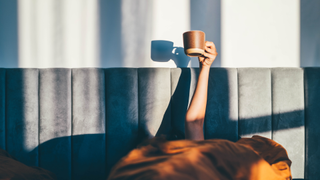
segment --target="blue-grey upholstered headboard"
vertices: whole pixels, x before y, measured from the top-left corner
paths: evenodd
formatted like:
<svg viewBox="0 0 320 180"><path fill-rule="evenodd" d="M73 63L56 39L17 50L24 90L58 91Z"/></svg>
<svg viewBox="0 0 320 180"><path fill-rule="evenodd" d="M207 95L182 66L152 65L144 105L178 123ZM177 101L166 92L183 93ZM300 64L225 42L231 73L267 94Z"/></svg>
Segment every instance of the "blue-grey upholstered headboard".
<svg viewBox="0 0 320 180"><path fill-rule="evenodd" d="M196 84L198 72L198 68L115 68L107 69L91 68L69 69L1 69L0 71L0 147L6 150L18 159L28 165L39 166L55 172L60 179L105 179L111 167L123 156L145 138L165 134L170 138L184 138L184 116ZM240 137L245 137L257 134L271 138L280 143L286 148L292 161L292 173L294 178L317 179L317 169L320 164L320 117L320 68L212 68L210 73L207 110L204 128L206 138L221 138L235 141Z"/></svg>

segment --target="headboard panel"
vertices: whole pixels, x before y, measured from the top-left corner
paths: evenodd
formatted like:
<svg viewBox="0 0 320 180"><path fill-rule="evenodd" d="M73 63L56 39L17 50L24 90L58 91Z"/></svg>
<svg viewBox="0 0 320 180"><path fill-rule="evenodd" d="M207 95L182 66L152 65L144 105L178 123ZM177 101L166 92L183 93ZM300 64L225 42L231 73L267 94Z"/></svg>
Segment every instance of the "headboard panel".
<svg viewBox="0 0 320 180"><path fill-rule="evenodd" d="M293 177L303 178L304 174L305 150L305 134L304 103L304 82L303 70L299 68L277 68L272 70L272 125L273 129L272 134L272 139L278 142L285 147L288 153L290 158L294 160L291 167L293 171L292 172Z"/></svg>
<svg viewBox="0 0 320 180"><path fill-rule="evenodd" d="M6 148L6 126L5 119L6 103L5 105L6 99L5 90L6 84L5 82L6 78L5 73L6 73L5 69L1 69L0 67L0 147L4 149Z"/></svg>
<svg viewBox="0 0 320 180"><path fill-rule="evenodd" d="M72 128L72 73L72 69L40 69L39 74L39 129L39 144L45 144L38 148L39 152L39 166L47 169L51 169L55 172L59 172L64 175L64 178L71 178L72 159L72 146L71 137L73 129ZM56 139L50 143L44 143L52 139Z"/></svg>
<svg viewBox="0 0 320 180"><path fill-rule="evenodd" d="M106 92L106 154L106 160L107 172L109 172L113 165L124 155L131 149L132 149L136 146L138 139L139 129L138 86L138 69L106 69L105 72L106 84L105 88Z"/></svg>
<svg viewBox="0 0 320 180"><path fill-rule="evenodd" d="M238 83L239 105L239 133L241 137L250 137L253 135L260 135L265 137L272 138L272 102L271 98L272 94L271 77L271 70L266 68L263 69L259 68L239 68L238 71Z"/></svg>
<svg viewBox="0 0 320 180"><path fill-rule="evenodd" d="M320 68L304 68L304 75L305 107L305 128L306 132L305 137L306 141L305 148L306 161L305 162L305 171L307 179L318 179L319 175L318 172L318 168L320 165L320 106Z"/></svg>
<svg viewBox="0 0 320 180"><path fill-rule="evenodd" d="M148 137L152 137L156 135L165 134L169 135L171 131L171 109L169 105L171 94L171 72L169 68L140 68L138 71L138 81L139 113L139 119L140 137L144 138Z"/></svg>
<svg viewBox="0 0 320 180"><path fill-rule="evenodd" d="M209 79L208 89L208 99L206 115L204 129L205 127L205 138L210 139L214 138L218 138L227 139L233 141L237 141L239 136L238 125L238 101L237 78L237 70L234 68L225 69L223 68L212 68Z"/></svg>
<svg viewBox="0 0 320 180"><path fill-rule="evenodd" d="M106 103L105 99L106 91L105 74L103 69L72 69L72 135L71 140L72 144L71 148L72 152L71 154L72 166L72 179L99 179L102 177L106 176L106 134L105 136L106 128Z"/></svg>

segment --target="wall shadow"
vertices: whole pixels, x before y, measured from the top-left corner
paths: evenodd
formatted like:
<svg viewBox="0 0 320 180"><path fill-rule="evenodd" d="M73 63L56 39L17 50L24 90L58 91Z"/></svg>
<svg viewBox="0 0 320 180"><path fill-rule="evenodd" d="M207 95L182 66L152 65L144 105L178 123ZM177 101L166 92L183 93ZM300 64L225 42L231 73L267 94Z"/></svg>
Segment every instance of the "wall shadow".
<svg viewBox="0 0 320 180"><path fill-rule="evenodd" d="M18 52L19 54L18 45L18 4L17 0L1 0L0 3L0 67L11 68L17 67L19 66L18 59Z"/></svg>
<svg viewBox="0 0 320 180"><path fill-rule="evenodd" d="M185 55L183 47L177 47L173 46L174 43L170 41L160 40L155 40L151 41L151 58L153 61L160 62L168 62L169 60L173 60L175 63L177 67L187 67L191 59L189 56Z"/></svg>
<svg viewBox="0 0 320 180"><path fill-rule="evenodd" d="M319 21L320 17L320 1L316 0L307 0L309 1L300 0L300 67L316 67L320 66L320 25Z"/></svg>
<svg viewBox="0 0 320 180"><path fill-rule="evenodd" d="M121 24L122 18L121 11L122 13L121 7L122 1L120 0L115 1L103 0L99 0L99 21L100 29L99 27L100 39L100 67L123 67L124 65L122 61L123 57L122 50L122 43L121 28L122 30Z"/></svg>
<svg viewBox="0 0 320 180"><path fill-rule="evenodd" d="M193 30L201 30L205 32L206 34L206 40L209 41L213 41L215 44L217 51L219 55L214 62L213 61L212 67L221 67L221 0L190 0L190 25L191 25L190 29ZM191 63L191 67L198 67L198 62L196 61L192 61Z"/></svg>

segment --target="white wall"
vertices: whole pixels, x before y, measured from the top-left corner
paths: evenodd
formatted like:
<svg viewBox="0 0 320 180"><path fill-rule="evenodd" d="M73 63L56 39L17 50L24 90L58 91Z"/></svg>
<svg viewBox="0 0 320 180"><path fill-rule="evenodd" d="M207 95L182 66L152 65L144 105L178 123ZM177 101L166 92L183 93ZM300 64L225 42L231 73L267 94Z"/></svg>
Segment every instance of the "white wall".
<svg viewBox="0 0 320 180"><path fill-rule="evenodd" d="M223 67L300 67L300 25L299 0L265 0L261 1L251 0L243 0L239 1L235 0L222 0L222 50L221 54Z"/></svg>
<svg viewBox="0 0 320 180"><path fill-rule="evenodd" d="M182 32L190 30L201 30L205 32L207 40L215 42L219 55L212 66L219 67L287 67L320 66L320 27L318 22L320 18L320 3L316 0L301 1L297 0L222 0L154 0L150 1L140 0L0 0L0 67L37 67L41 68L52 67L175 67L198 66L197 59L184 56L182 45Z"/></svg>
<svg viewBox="0 0 320 180"><path fill-rule="evenodd" d="M99 43L98 39L99 35L98 16L98 1L96 0L18 0L19 44L19 60L18 67L38 67L42 68L51 67L95 67L99 66Z"/></svg>

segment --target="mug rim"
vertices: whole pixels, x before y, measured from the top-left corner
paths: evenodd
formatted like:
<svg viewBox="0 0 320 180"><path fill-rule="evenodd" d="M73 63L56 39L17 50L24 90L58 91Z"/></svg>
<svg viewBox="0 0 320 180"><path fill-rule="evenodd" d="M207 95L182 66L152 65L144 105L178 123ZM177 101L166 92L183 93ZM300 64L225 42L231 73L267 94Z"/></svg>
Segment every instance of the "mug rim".
<svg viewBox="0 0 320 180"><path fill-rule="evenodd" d="M191 32L200 32L204 33L204 31L198 30L189 30L191 31L187 31L183 33L183 34Z"/></svg>

